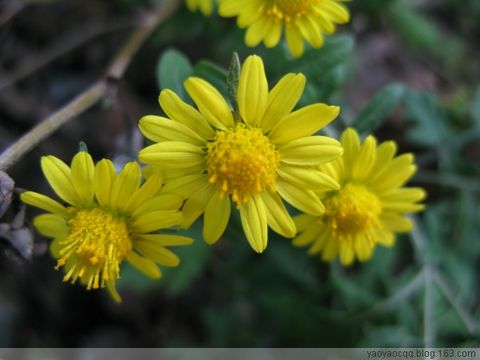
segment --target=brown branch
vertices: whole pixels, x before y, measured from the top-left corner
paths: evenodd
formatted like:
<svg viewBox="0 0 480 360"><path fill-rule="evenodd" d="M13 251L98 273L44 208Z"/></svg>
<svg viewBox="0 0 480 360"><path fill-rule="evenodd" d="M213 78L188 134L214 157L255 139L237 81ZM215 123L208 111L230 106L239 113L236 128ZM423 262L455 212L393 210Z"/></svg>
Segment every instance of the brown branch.
<svg viewBox="0 0 480 360"><path fill-rule="evenodd" d="M57 130L57 129L107 96L109 92L109 86L112 80L117 80L121 79L136 52L159 24L160 24L172 14L180 4L180 0L165 1L165 5L159 7L158 11L148 15L138 28L132 33L123 46L114 58L105 75L98 81L63 107L45 119L10 146L0 156L0 170L6 170L42 141Z"/></svg>

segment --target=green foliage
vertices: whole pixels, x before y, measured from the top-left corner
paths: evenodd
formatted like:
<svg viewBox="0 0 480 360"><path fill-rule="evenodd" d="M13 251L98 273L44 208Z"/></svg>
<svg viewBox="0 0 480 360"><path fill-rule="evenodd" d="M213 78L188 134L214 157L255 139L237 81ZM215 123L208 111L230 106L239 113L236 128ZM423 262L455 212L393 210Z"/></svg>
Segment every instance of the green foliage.
<svg viewBox="0 0 480 360"><path fill-rule="evenodd" d="M374 131L382 125L382 124L395 109L401 101L405 91L405 89L403 85L395 83L387 86L378 92L356 118L352 125L354 127L361 133L369 133Z"/></svg>
<svg viewBox="0 0 480 360"><path fill-rule="evenodd" d="M193 74L193 69L191 64L187 57L180 52L174 49L167 49L158 60L156 71L157 82L160 89L169 89L175 92L183 99L187 99L187 95L183 85L184 80Z"/></svg>

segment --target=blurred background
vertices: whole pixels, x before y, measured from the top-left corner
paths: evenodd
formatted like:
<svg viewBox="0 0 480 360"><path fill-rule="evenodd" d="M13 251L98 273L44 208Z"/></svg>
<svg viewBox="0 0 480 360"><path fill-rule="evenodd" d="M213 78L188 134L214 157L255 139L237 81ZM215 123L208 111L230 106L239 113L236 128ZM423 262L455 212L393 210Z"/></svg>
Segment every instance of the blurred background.
<svg viewBox="0 0 480 360"><path fill-rule="evenodd" d="M87 291L79 285L62 284L62 274L48 252L48 240L36 235L34 241L16 241L3 233L0 243L0 347L353 347L478 346L480 317L480 217L479 204L480 180L480 2L476 0L357 0L347 3L353 20L328 39L323 49L307 51L301 59L292 59L284 47L247 49L243 43L244 31L237 28L234 20L188 12L183 6L156 30L134 58L123 78L113 84L114 90L102 102L75 118L7 171L17 187L52 194L41 173L39 158L50 153L68 162L84 140L94 158L111 157L119 164L134 158L143 141L135 125L144 114L162 114L156 100L161 88L171 88L186 99L181 81L192 74L206 78L225 93L225 74L234 50L243 59L253 52L263 57L271 86L286 72L303 72L309 83L300 104L323 102L341 105L342 114L329 130L332 135L352 125L364 134L373 132L379 140L396 140L400 152L414 152L420 170L410 184L423 187L428 191L427 210L416 217L417 227L412 234L399 236L393 249L377 248L373 260L347 268L306 255L306 250L291 247L290 241L271 233L268 250L262 255L255 254L244 240L238 218L233 217L222 241L210 248L201 240L201 222L185 233L197 239L193 246L176 250L183 262L177 269L165 269L161 281L151 281L124 264L118 286L124 302L117 306L104 291ZM145 0L0 0L0 150L99 79L130 32L158 3ZM5 224L18 215L19 205L15 200L0 222ZM26 221L27 227L36 211L28 209Z"/></svg>

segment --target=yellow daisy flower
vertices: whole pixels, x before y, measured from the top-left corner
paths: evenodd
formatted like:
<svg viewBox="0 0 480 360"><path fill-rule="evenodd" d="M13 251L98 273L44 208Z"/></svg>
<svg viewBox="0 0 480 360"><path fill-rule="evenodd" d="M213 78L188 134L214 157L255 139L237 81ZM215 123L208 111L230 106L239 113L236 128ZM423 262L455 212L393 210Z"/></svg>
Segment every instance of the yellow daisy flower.
<svg viewBox="0 0 480 360"><path fill-rule="evenodd" d="M231 200L240 212L241 222L247 239L254 251L261 252L267 247L267 225L284 237L293 237L296 232L295 226L283 203L282 198L293 206L307 213L319 215L324 212L324 206L312 190L319 188L329 190L338 188L338 184L330 177L311 167L337 158L343 151L339 142L332 138L313 135L338 116L339 107L317 103L292 112L304 90L305 78L302 74L287 74L269 91L262 58L250 55L246 60L240 74L238 88L238 112L234 112L219 92L210 84L201 78L191 77L185 81L186 90L197 106L198 110L182 101L177 95L168 89L160 92L159 103L169 118L151 115L141 118L139 128L148 139L158 143L147 147L139 153L139 159L144 163L162 166L168 178L165 189L188 198L183 209L185 218L183 226L188 227L204 212L203 237L210 245L217 241L225 230L231 211Z"/></svg>
<svg viewBox="0 0 480 360"><path fill-rule="evenodd" d="M189 10L195 12L198 8L202 13L202 14L206 16L211 15L213 8L214 4L214 0L186 0L186 5Z"/></svg>
<svg viewBox="0 0 480 360"><path fill-rule="evenodd" d="M343 24L348 22L350 18L347 8L340 4L343 0L223 0L219 9L219 15L226 17L237 17L237 23L240 28L247 28L245 39L247 46L254 47L263 42L267 48L275 47L281 39L283 28L285 28L285 36L288 48L294 57L300 57L304 51L304 39L314 48L320 48L324 42L323 33L333 34L335 30L335 24Z"/></svg>
<svg viewBox="0 0 480 360"><path fill-rule="evenodd" d="M163 180L158 176L152 176L142 184L140 166L135 162L129 162L117 176L112 161L104 159L94 165L91 156L86 152L79 152L74 157L70 167L54 156L42 157L41 164L44 175L55 192L67 205L63 205L47 196L31 191L24 192L21 196L22 201L48 212L34 218L34 227L43 235L54 239L50 248L52 253L57 260L57 268L63 267L65 274L63 280L75 283L78 279L88 290L107 287L114 300L121 301L115 287L115 282L119 277L121 263L125 260L151 278L158 278L162 275L157 265L178 266L179 258L165 247L191 244L192 240L186 237L154 233L158 230L181 224L183 217L179 210L184 200L178 195L159 193Z"/></svg>
<svg viewBox="0 0 480 360"><path fill-rule="evenodd" d="M370 259L377 244L389 247L393 246L395 239L395 233L411 231L413 223L405 217L405 213L422 211L425 205L417 203L425 198L426 194L422 188L403 188L404 184L412 177L416 170L413 154L405 154L395 157L396 145L393 141L384 142L378 146L373 136L368 136L362 144L355 129L348 129L342 134L341 142L344 148L344 155L333 162L321 165L320 169L336 180L341 186L340 190L328 191L321 189L317 191L325 206L325 212L322 216L300 215L294 219L300 234L292 241L295 246L311 245L309 254L314 255L321 252L323 260L330 261L339 256L342 265L350 265L357 257L361 262Z"/></svg>

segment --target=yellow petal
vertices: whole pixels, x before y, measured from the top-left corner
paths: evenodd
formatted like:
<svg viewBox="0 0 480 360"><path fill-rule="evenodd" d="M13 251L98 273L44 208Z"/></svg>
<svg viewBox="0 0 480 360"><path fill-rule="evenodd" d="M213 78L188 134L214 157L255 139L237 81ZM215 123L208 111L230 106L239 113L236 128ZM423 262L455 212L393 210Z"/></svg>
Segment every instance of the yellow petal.
<svg viewBox="0 0 480 360"><path fill-rule="evenodd" d="M302 215L295 216L293 219L297 229L298 232L303 231L309 227L315 225L317 221L319 218L316 216L314 216L306 214L300 214Z"/></svg>
<svg viewBox="0 0 480 360"><path fill-rule="evenodd" d="M281 23L274 21L267 34L265 35L264 40L265 47L270 48L272 48L276 46L280 41L282 33L282 27Z"/></svg>
<svg viewBox="0 0 480 360"><path fill-rule="evenodd" d="M274 20L269 18L264 17L260 17L249 26L245 34L245 44L249 47L255 47L260 44L261 41L266 37L270 30L274 25Z"/></svg>
<svg viewBox="0 0 480 360"><path fill-rule="evenodd" d="M282 164L277 171L279 176L284 180L295 186L304 187L316 191L323 191L336 190L340 189L340 185L333 178L322 172L309 167L291 166Z"/></svg>
<svg viewBox="0 0 480 360"><path fill-rule="evenodd" d="M247 239L252 249L259 253L261 253L267 248L268 236L267 217L265 205L263 201L258 195L254 197L250 197L248 201L240 207L240 214L242 226Z"/></svg>
<svg viewBox="0 0 480 360"><path fill-rule="evenodd" d="M286 28L286 32L285 34L288 48L292 55L292 56L296 58L301 56L304 52L304 42L300 32L295 25L287 25Z"/></svg>
<svg viewBox="0 0 480 360"><path fill-rule="evenodd" d="M302 247L310 244L317 240L319 240L318 239L321 229L313 224L301 232L300 232L298 236L295 237L292 241L292 245L293 245L297 247Z"/></svg>
<svg viewBox="0 0 480 360"><path fill-rule="evenodd" d="M378 176L387 169L396 152L396 146L395 142L391 141L386 141L379 145L376 150L375 163L373 167L370 172L370 180L372 180Z"/></svg>
<svg viewBox="0 0 480 360"><path fill-rule="evenodd" d="M296 233L296 229L295 224L293 220L285 207L280 197L276 194L272 194L268 191L264 191L260 194L265 206L267 217L267 222L270 227L276 232L281 235L287 238L293 237Z"/></svg>
<svg viewBox="0 0 480 360"><path fill-rule="evenodd" d="M221 236L224 232L229 220L231 211L231 203L229 197L224 195L221 197L220 189L217 189L216 193L211 197L206 207L204 216L203 237L207 243L211 245L218 241Z"/></svg>
<svg viewBox="0 0 480 360"><path fill-rule="evenodd" d="M95 169L94 184L95 196L98 202L102 206L108 206L110 203L110 198L113 182L115 178L115 171L113 163L107 159L103 159L97 163Z"/></svg>
<svg viewBox="0 0 480 360"><path fill-rule="evenodd" d="M279 148L282 158L282 162L295 165L318 165L324 162L331 161L342 155L343 150L339 142L332 138L321 136L311 136L309 137L305 137L294 140Z"/></svg>
<svg viewBox="0 0 480 360"><path fill-rule="evenodd" d="M355 258L355 252L351 242L349 241L341 241L339 244L339 256L341 264L345 266L348 266L352 264Z"/></svg>
<svg viewBox="0 0 480 360"><path fill-rule="evenodd" d="M205 161L205 154L202 149L192 144L184 142L168 141L152 145L145 148L139 152L139 160L144 163L159 165L175 168L184 168L193 167L200 164Z"/></svg>
<svg viewBox="0 0 480 360"><path fill-rule="evenodd" d="M390 190L379 195L383 202L416 202L424 200L426 196L425 190L421 188L399 188Z"/></svg>
<svg viewBox="0 0 480 360"><path fill-rule="evenodd" d="M183 221L183 217L182 213L178 211L164 210L155 211L146 213L135 219L132 225L132 230L139 233L147 233L174 226L179 225Z"/></svg>
<svg viewBox="0 0 480 360"><path fill-rule="evenodd" d="M341 140L342 145L344 149L343 157L344 161L345 176L350 177L351 175L351 169L353 168L354 162L357 156L360 149L360 140L357 132L353 128L348 128L342 133Z"/></svg>
<svg viewBox="0 0 480 360"><path fill-rule="evenodd" d="M358 258L360 261L364 262L368 260L372 257L374 248L371 242L365 236L359 235L355 237L354 244L354 248Z"/></svg>
<svg viewBox="0 0 480 360"><path fill-rule="evenodd" d="M326 2L322 2L322 12L326 13L330 19L336 23L343 24L343 23L347 23L350 19L350 15L347 9L336 1L324 1Z"/></svg>
<svg viewBox="0 0 480 360"><path fill-rule="evenodd" d="M315 215L322 215L325 209L323 204L314 192L310 190L300 188L291 184L280 179L277 182L277 189L281 197L294 207L308 214Z"/></svg>
<svg viewBox="0 0 480 360"><path fill-rule="evenodd" d="M141 171L139 166L137 162L129 162L115 179L113 182L110 198L110 205L113 209L124 210L126 209L127 201L135 191L139 188L141 180Z"/></svg>
<svg viewBox="0 0 480 360"><path fill-rule="evenodd" d="M158 194L161 188L163 179L160 175L154 174L147 179L144 184L133 193L130 197L126 203L125 207L125 211L129 213L133 212L148 200Z"/></svg>
<svg viewBox="0 0 480 360"><path fill-rule="evenodd" d="M314 241L313 245L309 248L307 253L311 256L316 255L325 249L329 243L329 237L328 232L324 230L325 231L319 231L317 240L315 241ZM330 246L332 247L332 244L336 257L336 252L339 246L335 244L335 242L330 240L331 244ZM326 252L331 252L331 248L326 250L328 251Z"/></svg>
<svg viewBox="0 0 480 360"><path fill-rule="evenodd" d="M319 103L304 107L294 112L287 116L276 125L273 128L269 136L272 142L276 144L283 144L302 137L313 135L327 125L337 117L340 111L339 107Z"/></svg>
<svg viewBox="0 0 480 360"><path fill-rule="evenodd" d="M210 124L219 129L225 130L234 126L232 111L221 94L209 83L202 79L194 77L190 77L185 82L185 87L188 93L195 103L203 116L205 117Z"/></svg>
<svg viewBox="0 0 480 360"><path fill-rule="evenodd" d="M300 26L299 24L299 29L302 35L310 44L314 48L320 48L324 43L324 39L319 25L318 25L316 17L310 15L306 15L301 19L299 20Z"/></svg>
<svg viewBox="0 0 480 360"><path fill-rule="evenodd" d="M160 105L164 111L171 119L184 125L204 139L210 140L214 138L215 134L214 130L211 127L206 119L195 109L181 100L173 91L167 89L160 92L159 101Z"/></svg>
<svg viewBox="0 0 480 360"><path fill-rule="evenodd" d="M27 204L60 216L65 218L69 217L68 209L56 201L52 199L47 196L34 192L28 191L21 194L20 197L23 202Z"/></svg>
<svg viewBox="0 0 480 360"><path fill-rule="evenodd" d="M58 196L68 203L79 207L83 204L75 191L72 183L71 172L70 168L61 160L53 156L44 156L41 160L41 166L44 174L52 188Z"/></svg>
<svg viewBox="0 0 480 360"><path fill-rule="evenodd" d="M81 151L75 155L72 161L71 168L72 182L75 189L83 204L88 206L93 202L94 192L94 180L95 166L92 159L91 155L87 152Z"/></svg>
<svg viewBox="0 0 480 360"><path fill-rule="evenodd" d="M113 300L117 303L121 303L122 301L122 300L115 286L115 281L113 280L109 280L108 282L107 280L106 286L109 293Z"/></svg>
<svg viewBox="0 0 480 360"><path fill-rule="evenodd" d="M61 217L57 215L49 214L43 214L35 217L33 223L35 227L38 231L42 235L54 238L62 238L68 236L68 226L65 218Z"/></svg>
<svg viewBox="0 0 480 360"><path fill-rule="evenodd" d="M153 279L157 279L161 277L161 272L157 265L151 260L139 255L132 251L127 257L127 261L133 266L140 271L149 277Z"/></svg>
<svg viewBox="0 0 480 360"><path fill-rule="evenodd" d="M412 230L414 225L411 220L401 215L397 214L390 213L384 212L381 216L380 220L386 229L390 231L397 232L408 232Z"/></svg>
<svg viewBox="0 0 480 360"><path fill-rule="evenodd" d="M136 240L135 243L135 249L142 253L145 257L152 260L158 264L166 266L175 267L179 265L180 261L179 257L169 250L152 242L148 242L140 240Z"/></svg>
<svg viewBox="0 0 480 360"><path fill-rule="evenodd" d="M141 240L145 242L150 242L164 247L167 246L184 246L193 244L193 239L188 237L176 235L162 234L138 234L137 237Z"/></svg>
<svg viewBox="0 0 480 360"><path fill-rule="evenodd" d="M210 199L213 195L216 189L208 183L204 188L193 194L185 203L182 209L184 216L184 220L181 225L182 228L189 228L205 210Z"/></svg>
<svg viewBox="0 0 480 360"><path fill-rule="evenodd" d="M242 118L246 123L252 126L259 126L264 115L267 104L268 92L268 84L262 59L258 56L252 55L247 58L242 67L238 88L238 101L239 111Z"/></svg>
<svg viewBox="0 0 480 360"><path fill-rule="evenodd" d="M286 117L294 108L303 93L306 82L306 77L302 74L292 74L292 73L284 76L273 88L268 95L267 107L262 122L262 127L265 132L269 130L280 121Z"/></svg>
<svg viewBox="0 0 480 360"><path fill-rule="evenodd" d="M199 173L195 174L179 177L166 183L162 189L162 193L167 193L177 194L183 197L188 198L193 194L199 191L205 187L209 184L207 175L202 173L198 174Z"/></svg>
<svg viewBox="0 0 480 360"><path fill-rule="evenodd" d="M352 165L351 173L353 178L358 181L361 181L367 178L369 174L375 163L376 157L376 139L372 136L368 136L365 141L361 147L357 156Z"/></svg>
<svg viewBox="0 0 480 360"><path fill-rule="evenodd" d="M205 140L203 139L192 130L186 126L180 123L164 117L151 115L148 115L141 118L139 122L139 129L145 137L155 142L172 141L179 141L193 144L198 146L202 146L205 144Z"/></svg>
<svg viewBox="0 0 480 360"><path fill-rule="evenodd" d="M183 203L184 199L180 196L175 194L162 194L147 200L133 210L131 217L135 218L139 217L147 213L161 210L168 211L174 211L179 209Z"/></svg>

